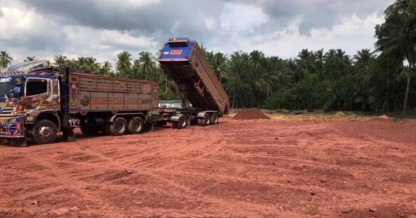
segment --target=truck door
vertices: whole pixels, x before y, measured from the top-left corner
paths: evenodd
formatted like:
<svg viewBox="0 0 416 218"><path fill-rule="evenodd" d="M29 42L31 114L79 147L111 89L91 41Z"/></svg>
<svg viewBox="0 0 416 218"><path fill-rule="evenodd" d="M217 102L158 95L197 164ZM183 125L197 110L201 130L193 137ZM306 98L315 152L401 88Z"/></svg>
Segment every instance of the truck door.
<svg viewBox="0 0 416 218"><path fill-rule="evenodd" d="M59 83L55 79L37 78L28 78L26 81L25 91L25 95L28 103L26 107L28 109L54 109L59 108Z"/></svg>

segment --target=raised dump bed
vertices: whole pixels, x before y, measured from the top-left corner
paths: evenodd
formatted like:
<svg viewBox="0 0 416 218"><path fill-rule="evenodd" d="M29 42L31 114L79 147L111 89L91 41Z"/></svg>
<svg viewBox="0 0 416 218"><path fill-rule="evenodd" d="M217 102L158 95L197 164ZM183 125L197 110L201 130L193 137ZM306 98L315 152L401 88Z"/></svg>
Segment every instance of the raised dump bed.
<svg viewBox="0 0 416 218"><path fill-rule="evenodd" d="M182 98L186 98L192 105L192 107L201 109L218 111L220 116L228 114L229 108L229 99L217 76L207 60L204 53L200 48L196 41L191 41L186 38L171 38L164 46L159 59L162 68L167 75L171 76L178 86L181 92Z"/></svg>

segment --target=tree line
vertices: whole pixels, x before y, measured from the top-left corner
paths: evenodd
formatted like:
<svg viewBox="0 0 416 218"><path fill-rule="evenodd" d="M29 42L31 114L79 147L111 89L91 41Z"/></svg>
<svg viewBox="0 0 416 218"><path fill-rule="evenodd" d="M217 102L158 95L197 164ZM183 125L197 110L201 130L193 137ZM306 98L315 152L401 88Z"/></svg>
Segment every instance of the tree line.
<svg viewBox="0 0 416 218"><path fill-rule="evenodd" d="M219 52L205 51L208 60L230 97L231 107L236 108L256 108L302 110L345 110L374 112L378 113L383 112L401 111L405 113L410 109L416 107L416 97L414 75L414 71L416 44L416 0L397 0L385 10L385 22L375 27L375 35L377 39L374 51L367 49L362 49L352 56L347 55L345 51L341 49L322 50L312 51L305 49L299 52L296 58L288 59L283 59L276 56L267 56L261 51L255 50L250 52L236 51L229 55ZM54 61L58 66L84 69L106 76L131 78L157 81L160 85L160 99L173 99L178 98L177 89L173 81L164 74L157 62L155 56L148 52L140 52L136 60L127 50L117 54L117 60L114 67L107 61L100 63L93 57L80 57L73 60L61 55L54 56ZM5 51L1 51L0 58L0 66L5 69L13 60ZM36 57L27 57L26 60L34 60Z"/></svg>

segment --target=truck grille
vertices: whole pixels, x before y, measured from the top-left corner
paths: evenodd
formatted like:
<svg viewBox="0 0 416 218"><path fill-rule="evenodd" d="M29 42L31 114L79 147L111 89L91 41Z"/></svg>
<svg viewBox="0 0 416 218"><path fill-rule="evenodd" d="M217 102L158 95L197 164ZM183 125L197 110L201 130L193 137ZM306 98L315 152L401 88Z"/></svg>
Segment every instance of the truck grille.
<svg viewBox="0 0 416 218"><path fill-rule="evenodd" d="M12 108L0 108L0 114L11 114L12 112Z"/></svg>

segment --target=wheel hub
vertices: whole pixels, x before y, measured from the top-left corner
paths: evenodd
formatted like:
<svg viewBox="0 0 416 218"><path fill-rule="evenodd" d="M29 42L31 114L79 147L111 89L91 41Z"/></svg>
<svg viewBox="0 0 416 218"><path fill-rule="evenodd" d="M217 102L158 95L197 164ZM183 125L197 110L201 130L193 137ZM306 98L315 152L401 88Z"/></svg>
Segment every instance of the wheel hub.
<svg viewBox="0 0 416 218"><path fill-rule="evenodd" d="M45 138L49 137L51 134L51 128L50 128L46 126L42 127L41 127L39 131L39 135Z"/></svg>

